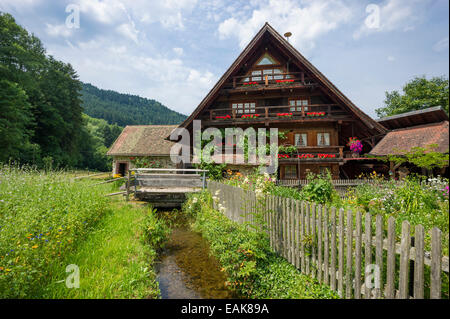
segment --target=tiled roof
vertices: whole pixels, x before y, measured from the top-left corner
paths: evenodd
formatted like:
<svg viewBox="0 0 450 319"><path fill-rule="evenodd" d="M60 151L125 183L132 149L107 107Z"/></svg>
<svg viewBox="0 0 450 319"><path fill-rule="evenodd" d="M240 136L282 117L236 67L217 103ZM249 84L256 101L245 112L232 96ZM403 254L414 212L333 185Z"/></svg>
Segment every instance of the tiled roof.
<svg viewBox="0 0 450 319"><path fill-rule="evenodd" d="M175 143L164 139L178 126L176 125L138 125L136 126L126 126L120 135L116 140L107 153L107 155L124 156L139 156L162 155L169 155L171 147Z"/></svg>
<svg viewBox="0 0 450 319"><path fill-rule="evenodd" d="M369 154L378 156L389 155L399 155L403 153L402 151L408 151L415 147L425 147L431 144L438 144L436 151L443 153L449 152L449 121L444 121L442 122L423 125L402 129L394 130L388 133L372 150Z"/></svg>

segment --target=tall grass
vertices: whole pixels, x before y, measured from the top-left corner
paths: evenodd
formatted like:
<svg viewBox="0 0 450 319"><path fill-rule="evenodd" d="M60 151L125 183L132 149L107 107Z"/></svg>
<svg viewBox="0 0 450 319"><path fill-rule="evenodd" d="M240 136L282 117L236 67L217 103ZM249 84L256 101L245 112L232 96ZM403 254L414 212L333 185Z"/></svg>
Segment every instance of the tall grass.
<svg viewBox="0 0 450 319"><path fill-rule="evenodd" d="M147 229L150 221L156 220L153 210L145 207L136 207L129 204L115 203L112 208L99 223L95 230L80 244L75 252L66 256L61 262L55 263L51 272L52 276L49 284L43 288L39 297L47 298L159 298L159 290L153 266L156 256L155 246L147 244ZM70 263L79 266L79 289L67 288L63 280L67 277L66 268Z"/></svg>
<svg viewBox="0 0 450 319"><path fill-rule="evenodd" d="M2 166L0 170L0 298L32 298L42 285L46 284L51 276L52 266L73 251L79 241L84 239L102 217L108 209L109 199L103 196L111 189L110 185L101 185L93 187L89 187L92 181L86 180L75 180L63 172L45 172L26 167Z"/></svg>

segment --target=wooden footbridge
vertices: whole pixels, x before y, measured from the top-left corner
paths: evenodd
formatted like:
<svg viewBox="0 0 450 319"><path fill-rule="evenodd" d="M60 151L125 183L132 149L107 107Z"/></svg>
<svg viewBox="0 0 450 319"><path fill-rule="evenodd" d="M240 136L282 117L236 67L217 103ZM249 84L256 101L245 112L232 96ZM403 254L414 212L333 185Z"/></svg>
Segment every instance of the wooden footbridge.
<svg viewBox="0 0 450 319"><path fill-rule="evenodd" d="M194 169L143 168L136 168L128 170L128 176L126 186L126 199L129 200L130 195L134 194L134 196L137 200L148 201L155 207L162 207L167 208L180 207L186 198L186 194L201 191L206 188L206 170Z"/></svg>

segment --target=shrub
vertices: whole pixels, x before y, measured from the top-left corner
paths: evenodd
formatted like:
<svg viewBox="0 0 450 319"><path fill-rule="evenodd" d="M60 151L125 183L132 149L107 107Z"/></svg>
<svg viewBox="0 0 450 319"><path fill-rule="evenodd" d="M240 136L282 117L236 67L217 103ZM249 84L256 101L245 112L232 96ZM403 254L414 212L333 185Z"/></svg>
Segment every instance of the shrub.
<svg viewBox="0 0 450 319"><path fill-rule="evenodd" d="M336 192L333 187L331 180L331 175L328 169L326 174L316 175L312 173L308 174L307 178L308 180L308 184L302 188L301 193L303 198L308 201L323 204L327 203L332 201L333 196L336 196Z"/></svg>
<svg viewBox="0 0 450 319"><path fill-rule="evenodd" d="M326 286L320 285L317 281L302 274L284 259L271 250L267 236L248 228L246 224L240 225L230 220L220 213L211 208L212 199L210 194L205 192L198 196L191 196L183 208L188 215L195 216L193 229L200 232L210 243L212 253L219 261L227 275L229 286L243 296L247 298L337 298L337 295Z"/></svg>
<svg viewBox="0 0 450 319"><path fill-rule="evenodd" d="M149 208L149 210L145 217L143 225L143 230L144 242L148 244L155 249L162 249L171 231L170 229L162 219L158 219L156 215L156 209Z"/></svg>

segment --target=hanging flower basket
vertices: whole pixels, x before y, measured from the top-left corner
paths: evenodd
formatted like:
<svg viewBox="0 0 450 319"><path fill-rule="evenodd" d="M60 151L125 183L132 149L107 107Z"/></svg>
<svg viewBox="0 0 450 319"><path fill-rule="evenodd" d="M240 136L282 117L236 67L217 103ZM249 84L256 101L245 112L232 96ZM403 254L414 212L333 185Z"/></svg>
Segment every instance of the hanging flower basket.
<svg viewBox="0 0 450 319"><path fill-rule="evenodd" d="M363 146L362 142L355 137L352 137L349 139L349 143L347 145L351 148L349 149L353 152L352 157L358 157L361 152L362 152Z"/></svg>

